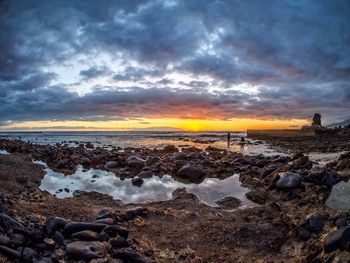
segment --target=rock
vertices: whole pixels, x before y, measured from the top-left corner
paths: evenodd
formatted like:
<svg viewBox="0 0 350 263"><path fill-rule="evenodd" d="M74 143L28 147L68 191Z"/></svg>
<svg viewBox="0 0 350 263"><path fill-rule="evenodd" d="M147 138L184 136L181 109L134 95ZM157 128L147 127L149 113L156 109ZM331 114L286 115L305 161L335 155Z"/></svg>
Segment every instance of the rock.
<svg viewBox="0 0 350 263"><path fill-rule="evenodd" d="M178 149L178 148L173 145L168 145L164 147L161 151L164 153L172 153L180 151Z"/></svg>
<svg viewBox="0 0 350 263"><path fill-rule="evenodd" d="M191 182L195 183L199 183L203 181L204 179L205 174L204 170L200 167L195 166L190 164L187 164L185 165L177 171L176 176L189 180Z"/></svg>
<svg viewBox="0 0 350 263"><path fill-rule="evenodd" d="M324 248L325 252L331 252L337 249L343 249L347 248L350 241L350 226L347 226L340 229L330 233L325 237L324 242Z"/></svg>
<svg viewBox="0 0 350 263"><path fill-rule="evenodd" d="M312 163L310 161L308 156L302 156L294 160L293 161L292 167L295 169L299 169L308 166L306 167L310 168L312 167Z"/></svg>
<svg viewBox="0 0 350 263"><path fill-rule="evenodd" d="M113 218L113 216L112 211L111 211L107 209L101 209L96 215L96 219L112 218Z"/></svg>
<svg viewBox="0 0 350 263"><path fill-rule="evenodd" d="M108 241L109 240L109 236L106 232L102 231L99 235L100 242L101 241Z"/></svg>
<svg viewBox="0 0 350 263"><path fill-rule="evenodd" d="M349 225L347 223L348 218L348 214L344 212L342 213L341 213L335 222L335 225L339 228Z"/></svg>
<svg viewBox="0 0 350 263"><path fill-rule="evenodd" d="M31 263L34 261L34 260L38 255L36 251L28 247L25 247L22 252L22 257L24 262Z"/></svg>
<svg viewBox="0 0 350 263"><path fill-rule="evenodd" d="M130 245L128 241L124 238L120 236L118 236L115 238L110 239L110 243L113 248L120 248L129 247Z"/></svg>
<svg viewBox="0 0 350 263"><path fill-rule="evenodd" d="M333 209L343 211L348 211L350 208L350 181L346 182L342 181L333 186L330 194L325 203L327 206Z"/></svg>
<svg viewBox="0 0 350 263"><path fill-rule="evenodd" d="M73 242L68 244L66 248L68 255L74 258L86 260L90 260L96 258L101 258L105 256L106 252L106 247L102 242L96 241L89 242L87 241L75 241Z"/></svg>
<svg viewBox="0 0 350 263"><path fill-rule="evenodd" d="M149 165L147 166L160 162L162 159L160 157L156 156L147 156L146 161L145 160L146 165Z"/></svg>
<svg viewBox="0 0 350 263"><path fill-rule="evenodd" d="M314 213L310 215L309 215L307 219L308 223L308 227L310 231L317 232L321 231L324 225L325 217L325 216L319 213Z"/></svg>
<svg viewBox="0 0 350 263"><path fill-rule="evenodd" d="M274 163L286 163L290 161L290 158L286 156L280 156L274 159L273 160Z"/></svg>
<svg viewBox="0 0 350 263"><path fill-rule="evenodd" d="M308 240L309 239L311 235L310 231L304 228L299 228L298 231L299 238L300 237L305 240Z"/></svg>
<svg viewBox="0 0 350 263"><path fill-rule="evenodd" d="M0 226L6 231L10 230L15 228L22 229L24 228L22 224L20 222L13 218L3 213L0 213Z"/></svg>
<svg viewBox="0 0 350 263"><path fill-rule="evenodd" d="M133 178L132 181L132 185L139 187L141 187L144 181L142 178L135 177L137 178Z"/></svg>
<svg viewBox="0 0 350 263"><path fill-rule="evenodd" d="M2 234L0 234L0 246L10 246L11 244L11 243L10 239L6 236Z"/></svg>
<svg viewBox="0 0 350 263"><path fill-rule="evenodd" d="M16 247L18 247L23 246L26 242L27 240L25 236L19 233L16 233L12 235L11 240L12 244Z"/></svg>
<svg viewBox="0 0 350 263"><path fill-rule="evenodd" d="M85 145L86 148L89 149L94 149L94 145L90 142L87 142Z"/></svg>
<svg viewBox="0 0 350 263"><path fill-rule="evenodd" d="M86 230L90 230L98 233L104 229L107 225L106 224L96 223L90 223L78 222L74 223L67 223L63 231L64 236L69 236L74 233Z"/></svg>
<svg viewBox="0 0 350 263"><path fill-rule="evenodd" d="M64 236L58 231L56 231L54 235L53 234L52 238L55 242L55 243L59 245L63 245L64 243Z"/></svg>
<svg viewBox="0 0 350 263"><path fill-rule="evenodd" d="M123 260L124 262L143 263L155 263L157 262L149 258L137 251L130 248L121 248L117 253L116 257Z"/></svg>
<svg viewBox="0 0 350 263"><path fill-rule="evenodd" d="M137 216L145 216L149 213L148 212L147 208L137 207L126 210L124 213L123 213L119 215L122 220L131 220Z"/></svg>
<svg viewBox="0 0 350 263"><path fill-rule="evenodd" d="M301 178L298 174L290 172L285 172L281 174L276 184L276 187L279 189L291 189L299 187L301 182Z"/></svg>
<svg viewBox="0 0 350 263"><path fill-rule="evenodd" d="M119 162L113 161L109 161L103 166L107 169L113 169L117 168L119 164L117 163Z"/></svg>
<svg viewBox="0 0 350 263"><path fill-rule="evenodd" d="M148 170L149 171L142 171L136 175L136 177L141 178L149 178L153 177L153 172Z"/></svg>
<svg viewBox="0 0 350 263"><path fill-rule="evenodd" d="M128 237L128 232L129 232L125 227L118 225L109 225L111 226L107 226L102 230L106 233L111 237L117 237L115 236L119 235L125 238L126 240Z"/></svg>
<svg viewBox="0 0 350 263"><path fill-rule="evenodd" d="M89 158L81 158L80 163L83 165L90 165L91 161Z"/></svg>
<svg viewBox="0 0 350 263"><path fill-rule="evenodd" d="M19 258L21 257L20 253L16 250L10 248L6 246L0 246L0 253L1 253L9 257L10 258Z"/></svg>
<svg viewBox="0 0 350 263"><path fill-rule="evenodd" d="M54 240L49 238L44 238L43 242L44 242L46 246L50 249L54 248L56 244Z"/></svg>
<svg viewBox="0 0 350 263"><path fill-rule="evenodd" d="M241 204L241 200L232 196L227 196L215 202L217 204L222 208L227 210L231 210L236 208L240 206Z"/></svg>
<svg viewBox="0 0 350 263"><path fill-rule="evenodd" d="M187 155L181 152L177 152L173 153L170 157L170 160L185 160L187 159Z"/></svg>
<svg viewBox="0 0 350 263"><path fill-rule="evenodd" d="M144 167L145 163L145 161L143 159L139 158L136 156L131 155L131 157L130 155L126 161L128 167L135 169L142 169Z"/></svg>
<svg viewBox="0 0 350 263"><path fill-rule="evenodd" d="M66 220L66 219L59 217L49 217L45 222L45 231L50 235L52 235L57 230L62 230L65 226L67 221Z"/></svg>
<svg viewBox="0 0 350 263"><path fill-rule="evenodd" d="M77 232L71 235L71 238L74 238L85 241L95 241L99 239L99 235L97 233L90 230L85 230L83 231Z"/></svg>
<svg viewBox="0 0 350 263"><path fill-rule="evenodd" d="M93 223L99 223L108 225L112 225L114 224L114 220L111 218L102 218L104 219L99 219L94 221Z"/></svg>

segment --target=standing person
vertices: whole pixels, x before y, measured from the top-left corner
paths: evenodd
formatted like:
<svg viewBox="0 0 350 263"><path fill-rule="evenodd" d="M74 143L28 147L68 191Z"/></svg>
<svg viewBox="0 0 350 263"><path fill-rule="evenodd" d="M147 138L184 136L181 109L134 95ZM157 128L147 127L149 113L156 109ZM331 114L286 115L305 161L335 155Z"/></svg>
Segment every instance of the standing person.
<svg viewBox="0 0 350 263"><path fill-rule="evenodd" d="M227 147L230 147L230 132L228 132L227 135Z"/></svg>

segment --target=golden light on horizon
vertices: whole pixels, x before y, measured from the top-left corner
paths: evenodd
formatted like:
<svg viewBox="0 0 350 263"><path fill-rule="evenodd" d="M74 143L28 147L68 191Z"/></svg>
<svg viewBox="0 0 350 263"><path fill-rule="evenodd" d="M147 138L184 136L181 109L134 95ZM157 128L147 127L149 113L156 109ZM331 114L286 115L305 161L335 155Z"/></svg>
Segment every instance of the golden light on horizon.
<svg viewBox="0 0 350 263"><path fill-rule="evenodd" d="M217 120L195 119L165 118L157 118L153 119L149 118L144 118L140 119L136 119L115 121L36 121L38 122L31 121L6 125L2 130L36 130L34 131L47 130L53 131L57 130L84 131L106 131L145 130L172 130L177 129L187 131L243 131L249 129L287 129L298 128L309 123L309 120L299 119L284 120L274 119L266 120L242 118L243 119Z"/></svg>

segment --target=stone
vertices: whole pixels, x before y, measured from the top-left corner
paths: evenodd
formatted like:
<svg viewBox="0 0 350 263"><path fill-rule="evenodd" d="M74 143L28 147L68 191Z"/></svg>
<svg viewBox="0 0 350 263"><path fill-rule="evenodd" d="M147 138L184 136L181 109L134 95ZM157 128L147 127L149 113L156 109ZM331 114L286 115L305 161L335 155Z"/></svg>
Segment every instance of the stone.
<svg viewBox="0 0 350 263"><path fill-rule="evenodd" d="M130 245L128 241L124 238L120 236L118 236L115 238L110 239L110 243L113 248L120 248L129 247Z"/></svg>
<svg viewBox="0 0 350 263"><path fill-rule="evenodd" d="M181 152L177 152L173 153L170 157L170 160L185 160L187 159L187 155Z"/></svg>
<svg viewBox="0 0 350 263"><path fill-rule="evenodd" d="M25 236L24 235L19 233L16 233L11 236L11 242L15 247L19 247L24 245L25 244L27 240Z"/></svg>
<svg viewBox="0 0 350 263"><path fill-rule="evenodd" d="M167 153L172 153L177 152L179 151L177 147L173 145L169 145L165 146L162 150L162 152Z"/></svg>
<svg viewBox="0 0 350 263"><path fill-rule="evenodd" d="M156 156L147 156L146 161L145 160L146 165L150 165L160 162L162 159L160 157Z"/></svg>
<svg viewBox="0 0 350 263"><path fill-rule="evenodd" d="M89 242L87 241L75 241L73 242L68 244L66 248L68 255L74 258L86 260L90 260L96 258L101 258L105 256L106 252L106 247L102 242L96 241Z"/></svg>
<svg viewBox="0 0 350 263"><path fill-rule="evenodd" d="M117 163L119 162L113 161L109 161L103 166L107 169L113 169L117 168L119 164Z"/></svg>
<svg viewBox="0 0 350 263"><path fill-rule="evenodd" d="M324 242L324 248L325 252L331 252L337 249L345 249L348 247L350 240L350 226L345 226L347 227L340 228L340 229L330 233L325 237Z"/></svg>
<svg viewBox="0 0 350 263"><path fill-rule="evenodd" d="M44 238L44 240L43 240L45 244L49 249L50 247L50 249L55 247L55 241L52 239L48 238Z"/></svg>
<svg viewBox="0 0 350 263"><path fill-rule="evenodd" d="M95 241L99 239L99 235L97 233L90 230L85 230L83 231L77 232L71 235L71 238L74 238L85 241Z"/></svg>
<svg viewBox="0 0 350 263"><path fill-rule="evenodd" d="M101 219L96 220L92 223L100 223L109 225L113 225L114 224L114 220L111 218L103 218Z"/></svg>
<svg viewBox="0 0 350 263"><path fill-rule="evenodd" d="M306 166L311 168L312 167L312 163L310 161L308 156L302 156L294 160L293 161L292 166L294 169L298 169Z"/></svg>
<svg viewBox="0 0 350 263"><path fill-rule="evenodd" d="M276 187L279 189L293 189L299 187L302 179L301 178L298 174L290 172L285 172L281 174L280 173L280 177L276 183Z"/></svg>
<svg viewBox="0 0 350 263"><path fill-rule="evenodd" d="M38 255L36 251L28 247L25 247L22 252L22 258L24 262L28 263L32 263L34 260Z"/></svg>
<svg viewBox="0 0 350 263"><path fill-rule="evenodd" d="M117 237L115 236L119 235L125 238L126 239L128 238L128 234L129 230L124 227L119 225L109 225L111 226L107 226L102 230L106 233L111 237Z"/></svg>
<svg viewBox="0 0 350 263"><path fill-rule="evenodd" d="M123 260L123 262L143 263L156 263L156 261L147 257L139 252L133 249L129 248L121 248L117 253L116 257Z"/></svg>
<svg viewBox="0 0 350 263"><path fill-rule="evenodd" d="M142 171L136 175L136 177L146 179L144 178L149 178L153 177L153 172L148 170L146 171Z"/></svg>
<svg viewBox="0 0 350 263"><path fill-rule="evenodd" d="M53 234L52 238L55 242L56 244L60 245L64 245L64 237L61 232L57 231L56 231L54 235Z"/></svg>
<svg viewBox="0 0 350 263"><path fill-rule="evenodd" d="M142 169L144 167L145 163L146 162L142 159L136 156L132 155L128 157L126 161L128 167L135 169Z"/></svg>
<svg viewBox="0 0 350 263"><path fill-rule="evenodd" d="M60 230L64 228L66 224L66 219L59 217L50 217L46 219L45 224L45 229L48 234L51 235L57 230Z"/></svg>
<svg viewBox="0 0 350 263"><path fill-rule="evenodd" d="M19 229L23 229L23 225L20 222L13 218L3 213L0 213L0 226L6 231L10 230L11 229L17 228Z"/></svg>
<svg viewBox="0 0 350 263"><path fill-rule="evenodd" d="M203 181L204 179L205 174L204 170L200 167L189 164L187 164L183 166L177 171L176 176L188 180L193 183L199 183Z"/></svg>
<svg viewBox="0 0 350 263"><path fill-rule="evenodd" d="M127 220L125 221L131 220L137 216L145 216L149 213L148 212L147 208L137 207L126 210L124 213L123 213L119 215L122 220Z"/></svg>
<svg viewBox="0 0 350 263"><path fill-rule="evenodd" d="M90 165L91 162L89 158L81 158L80 163L83 165Z"/></svg>
<svg viewBox="0 0 350 263"><path fill-rule="evenodd" d="M11 244L11 243L10 239L6 236L2 234L0 234L0 245L3 246L10 246Z"/></svg>
<svg viewBox="0 0 350 263"><path fill-rule="evenodd" d="M308 240L311 236L311 235L310 231L305 228L299 228L298 231L299 238L300 237L304 240Z"/></svg>
<svg viewBox="0 0 350 263"><path fill-rule="evenodd" d="M232 196L227 196L223 198L215 202L215 203L219 205L219 207L223 209L230 210L235 209L241 205L241 200Z"/></svg>
<svg viewBox="0 0 350 263"><path fill-rule="evenodd" d="M327 206L333 209L343 211L348 211L350 208L350 181L346 182L342 181L333 186L330 194L325 203L326 205Z"/></svg>
<svg viewBox="0 0 350 263"><path fill-rule="evenodd" d="M10 248L6 246L0 246L0 253L1 253L11 258L19 258L21 257L20 253L16 250Z"/></svg>
<svg viewBox="0 0 350 263"><path fill-rule="evenodd" d="M107 209L101 209L96 215L96 219L112 218L113 218L113 216L112 211L111 211Z"/></svg>
<svg viewBox="0 0 350 263"><path fill-rule="evenodd" d="M90 223L78 222L74 223L67 223L63 231L64 236L69 236L74 233L86 230L90 230L98 233L104 229L107 225L106 224L96 223Z"/></svg>
<svg viewBox="0 0 350 263"><path fill-rule="evenodd" d="M141 178L136 177L131 180L132 181L132 185L139 187L141 187L144 181L142 178Z"/></svg>
<svg viewBox="0 0 350 263"><path fill-rule="evenodd" d="M325 216L321 214L316 212L308 216L307 220L308 222L308 228L310 231L317 232L321 231L324 225L325 220Z"/></svg>

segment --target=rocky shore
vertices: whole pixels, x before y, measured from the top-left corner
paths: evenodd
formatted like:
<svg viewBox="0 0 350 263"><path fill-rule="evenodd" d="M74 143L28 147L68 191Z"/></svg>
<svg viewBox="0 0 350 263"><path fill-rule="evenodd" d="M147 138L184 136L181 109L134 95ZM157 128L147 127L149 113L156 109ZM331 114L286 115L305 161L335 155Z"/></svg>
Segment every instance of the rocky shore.
<svg viewBox="0 0 350 263"><path fill-rule="evenodd" d="M161 149L135 148L115 148L109 150L82 143L75 147L59 144L54 146L32 144L17 140L0 139L0 148L11 154L0 154L0 262L192 262L348 262L350 258L349 248L350 240L350 214L346 211L335 211L324 205L333 186L342 181L347 181L350 174L350 153L346 153L324 166L316 166L305 153L316 149L316 145L326 145L327 142L311 142L309 148L300 151L305 141L295 143L275 140L271 143L295 152L289 156L247 156L209 146L203 151L194 147L187 147L180 150L172 145ZM174 191L172 200L145 204L124 204L106 195L94 192L75 192L74 197L59 199L38 188L44 174L41 165L33 164L32 160L42 160L53 170L72 175L80 164L86 169L95 168L111 171L122 179L132 178L134 184L142 187L144 178L168 174L180 181L200 183L206 178L224 179L238 172L242 184L251 190L246 196L258 206L240 210L240 202L232 198L222 199L219 207L210 207L202 203L196 196L181 189ZM319 147L323 152L349 150L347 140L332 142L327 147ZM227 207L237 209L232 212L226 211Z"/></svg>

